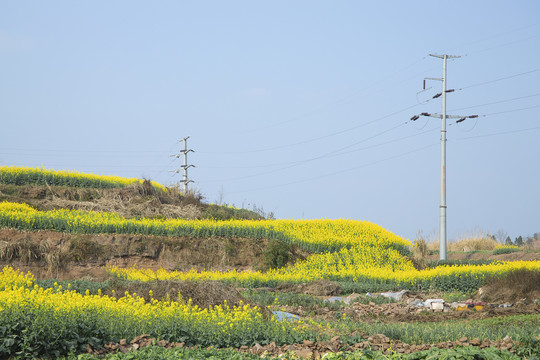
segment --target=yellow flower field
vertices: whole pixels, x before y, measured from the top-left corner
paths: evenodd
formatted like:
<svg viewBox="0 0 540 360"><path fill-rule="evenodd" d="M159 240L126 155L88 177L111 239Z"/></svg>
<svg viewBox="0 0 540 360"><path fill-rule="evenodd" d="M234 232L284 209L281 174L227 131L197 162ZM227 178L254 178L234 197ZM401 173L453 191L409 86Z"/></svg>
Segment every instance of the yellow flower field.
<svg viewBox="0 0 540 360"><path fill-rule="evenodd" d="M365 221L341 220L229 220L225 221L169 219L165 220L149 219L127 219L113 213L64 210L38 211L25 204L2 202L0 206L0 226L29 230L38 230L47 229L65 232L80 233L129 233L174 236L210 237L214 236L276 239L298 245L311 252L335 251L345 247L362 245L390 247L403 251L410 245L408 241L375 224Z"/></svg>
<svg viewBox="0 0 540 360"><path fill-rule="evenodd" d="M423 270L417 270L406 260L398 260L399 253L395 256L396 261L383 266L371 262L370 256L360 249L355 248L345 250L357 259L354 263L343 263L331 254L313 255L305 261L283 269L274 270L266 273L258 272L246 272L230 271L226 272L208 271L192 271L184 272L160 270L154 271L146 269L109 267L106 271L125 280L149 281L156 280L218 280L238 283L244 286L263 286L274 285L281 282L300 283L323 279L341 281L366 282L376 284L395 284L396 288L419 290L423 289L472 291L482 285L486 279L494 277L502 277L513 271L525 269L535 271L540 271L540 261L526 261L502 262L486 265L466 265L444 266ZM395 250L385 249L391 253ZM376 250L385 251L380 248Z"/></svg>
<svg viewBox="0 0 540 360"><path fill-rule="evenodd" d="M169 236L210 237L240 237L256 239L275 239L298 245L313 254L305 260L288 267L267 272L184 272L151 271L136 269L126 269L110 268L109 272L119 277L131 280L174 279L203 280L207 279L229 281L252 287L272 285L282 282L301 283L320 279L377 284L388 284L395 287L415 289L435 288L441 290L459 290L468 291L482 285L489 277L499 277L518 269L540 270L540 262L503 262L487 265L443 266L418 272L404 255L407 251L408 241L373 223L348 220L233 220L226 221L206 220L185 220L127 219L116 214L69 210L39 211L25 204L2 202L0 206L0 226L31 230L49 229L59 231L78 233L127 233Z"/></svg>
<svg viewBox="0 0 540 360"><path fill-rule="evenodd" d="M303 323L280 322L273 319L265 320L259 308L248 305L241 305L237 307L230 307L226 304L203 309L188 302L161 301L153 299L147 303L143 297L127 293L119 298L99 295L81 294L75 291L65 290L60 287L45 289L33 284L32 274L23 274L6 266L0 273L0 322L4 328L3 338L9 338L9 332L18 333L20 327L25 328L29 334L40 334L45 338L50 338L50 342L45 342L51 349L33 349L41 353L52 351L78 350L75 345L81 345L84 351L87 343L102 346L109 341L118 341L123 338L129 339L142 334L150 334L154 337L170 341L183 342L189 345L216 346L216 347L250 345L260 341L283 343L287 343L306 336ZM69 344L72 339L73 349L55 349L55 343ZM23 343L17 344L12 346L23 346Z"/></svg>
<svg viewBox="0 0 540 360"><path fill-rule="evenodd" d="M135 178L125 178L112 175L96 175L67 170L59 170L18 166L0 166L0 183L16 185L51 185L62 186L85 187L107 188L122 187L135 183L142 183L143 180ZM158 183L152 182L153 186L162 190L166 188Z"/></svg>

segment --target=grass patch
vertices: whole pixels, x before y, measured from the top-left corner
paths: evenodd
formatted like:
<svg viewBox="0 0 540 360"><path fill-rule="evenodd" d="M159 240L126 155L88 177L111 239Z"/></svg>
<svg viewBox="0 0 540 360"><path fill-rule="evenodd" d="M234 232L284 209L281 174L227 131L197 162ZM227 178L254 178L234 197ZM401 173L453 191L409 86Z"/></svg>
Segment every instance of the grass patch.
<svg viewBox="0 0 540 360"><path fill-rule="evenodd" d="M398 340L411 344L427 344L448 341L455 341L462 337L496 340L509 336L514 340L520 341L524 341L534 336L540 336L540 315L535 314L533 315L522 315L467 321L457 321L418 323L359 323L346 319L330 324L335 328L346 332L363 331L369 334L383 334L391 339Z"/></svg>
<svg viewBox="0 0 540 360"><path fill-rule="evenodd" d="M87 290L92 295L98 295L101 289L102 294L111 290L113 285L113 281L109 280L103 281L97 281L85 279L79 279L67 281L67 280L48 279L46 280L36 280L36 285L37 284L44 289L48 289L50 288L54 289L60 286L65 290L73 290L79 292L77 293L85 294Z"/></svg>
<svg viewBox="0 0 540 360"><path fill-rule="evenodd" d="M494 249L493 254L494 255L496 255L507 254L521 251L522 249L516 246L512 245L507 245L505 246L499 246Z"/></svg>

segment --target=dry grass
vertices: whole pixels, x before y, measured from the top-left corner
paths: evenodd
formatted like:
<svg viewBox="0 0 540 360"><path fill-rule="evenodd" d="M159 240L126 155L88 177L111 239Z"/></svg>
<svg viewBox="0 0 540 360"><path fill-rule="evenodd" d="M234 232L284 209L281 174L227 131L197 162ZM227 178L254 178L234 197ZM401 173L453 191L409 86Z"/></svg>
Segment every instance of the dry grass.
<svg viewBox="0 0 540 360"><path fill-rule="evenodd" d="M178 301L187 301L191 299L193 304L202 308L206 308L217 305L223 304L225 300L229 306L238 306L242 301L245 305L247 302L234 287L217 281L203 281L199 282L189 281L157 281L144 282L120 281L114 283L110 292L111 296L113 289L116 296L123 296L126 291L132 294L135 293L148 301L152 298L160 300L168 299ZM148 294L152 290L152 297Z"/></svg>
<svg viewBox="0 0 540 360"><path fill-rule="evenodd" d="M477 229L469 233L464 234L458 237L459 240L448 243L447 248L448 251L457 252L484 251L482 250L493 251L497 245L501 245L497 241L493 240L487 233L481 230ZM426 245L429 251L439 250L439 239L434 239Z"/></svg>
<svg viewBox="0 0 540 360"><path fill-rule="evenodd" d="M482 238L470 238L462 239L456 242L452 243L448 246L449 251L462 252L474 251L489 250L494 250L497 245L499 245L498 242L490 238L484 237Z"/></svg>
<svg viewBox="0 0 540 360"><path fill-rule="evenodd" d="M7 263L18 261L26 265L34 263L44 264L50 274L64 268L70 259L69 248L65 246L60 246L48 240L37 242L28 236L23 238L12 241L0 241L0 261Z"/></svg>
<svg viewBox="0 0 540 360"><path fill-rule="evenodd" d="M156 190L149 181L145 181L141 184L133 184L124 188L102 189L33 186L9 187L0 184L0 189L10 190L1 198L8 201L25 202L42 210L63 209L108 212L113 212L128 218L137 217L162 218L176 218L191 219L202 218L203 214L202 196L197 192L190 192L184 196L175 187L162 191Z"/></svg>
<svg viewBox="0 0 540 360"><path fill-rule="evenodd" d="M429 252L428 245L425 239L419 236L414 242L413 247L413 255L411 260L417 269L423 269L427 263L428 259Z"/></svg>
<svg viewBox="0 0 540 360"><path fill-rule="evenodd" d="M481 288L479 295L484 301L495 302L512 302L526 299L530 302L540 298L540 272L527 270L517 270L502 279L496 279L492 281L487 285Z"/></svg>
<svg viewBox="0 0 540 360"><path fill-rule="evenodd" d="M34 242L28 237L23 238L23 239L13 242L2 241L0 244L0 260L9 262L17 259L27 264L33 261L39 260L43 258L43 254L46 250L45 246Z"/></svg>
<svg viewBox="0 0 540 360"><path fill-rule="evenodd" d="M280 284L275 287L275 291L295 293L300 294L306 294L318 296L336 296L342 294L342 289L339 283L327 280L319 280L308 283L295 284L285 283Z"/></svg>

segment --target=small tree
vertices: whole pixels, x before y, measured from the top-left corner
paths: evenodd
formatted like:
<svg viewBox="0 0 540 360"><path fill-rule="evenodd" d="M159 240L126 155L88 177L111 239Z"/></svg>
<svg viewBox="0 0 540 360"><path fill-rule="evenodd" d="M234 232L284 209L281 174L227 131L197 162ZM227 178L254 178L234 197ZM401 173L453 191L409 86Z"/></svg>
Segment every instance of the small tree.
<svg viewBox="0 0 540 360"><path fill-rule="evenodd" d="M515 245L519 246L523 246L524 243L523 240L522 236L518 236L515 240Z"/></svg>
<svg viewBox="0 0 540 360"><path fill-rule="evenodd" d="M499 229L496 233L495 235L496 239L499 243L503 243L506 241L504 240L508 238L508 233L502 229Z"/></svg>
<svg viewBox="0 0 540 360"><path fill-rule="evenodd" d="M505 241L505 245L513 245L511 238L508 236L507 236Z"/></svg>

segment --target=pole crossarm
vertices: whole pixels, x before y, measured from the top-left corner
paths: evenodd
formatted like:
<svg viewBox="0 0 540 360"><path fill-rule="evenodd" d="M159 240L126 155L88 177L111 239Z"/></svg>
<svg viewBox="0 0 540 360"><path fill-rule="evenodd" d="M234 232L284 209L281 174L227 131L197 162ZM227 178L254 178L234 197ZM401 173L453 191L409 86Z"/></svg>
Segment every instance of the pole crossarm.
<svg viewBox="0 0 540 360"><path fill-rule="evenodd" d="M444 116L448 119L456 119L467 118L468 116L450 115L446 115ZM431 114L427 115L422 115L425 116L442 119L443 115L441 114Z"/></svg>
<svg viewBox="0 0 540 360"><path fill-rule="evenodd" d="M442 59L447 58L445 59L456 58L461 58L461 56L451 55L443 55L433 54L429 54L429 56L436 57Z"/></svg>

